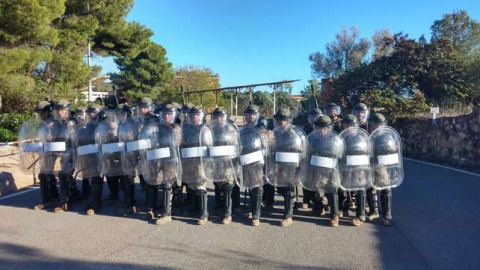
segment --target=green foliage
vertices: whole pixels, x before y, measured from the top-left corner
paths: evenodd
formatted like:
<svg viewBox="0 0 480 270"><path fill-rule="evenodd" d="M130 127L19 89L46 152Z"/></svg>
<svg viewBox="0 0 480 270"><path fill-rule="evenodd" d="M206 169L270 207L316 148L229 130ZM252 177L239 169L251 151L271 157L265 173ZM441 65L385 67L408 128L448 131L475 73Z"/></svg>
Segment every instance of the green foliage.
<svg viewBox="0 0 480 270"><path fill-rule="evenodd" d="M175 69L175 78L170 85L169 89L162 93L161 102L174 102L182 103L181 90L181 86L183 86L185 92L192 91L215 89L220 87L219 79L219 75L208 68L189 65ZM187 102L190 102L196 105L200 105L203 99L203 107L208 111L212 111L215 107L215 92L204 92L206 93L191 94L186 97ZM230 104L225 101L224 94L218 93L218 102L220 106L224 106Z"/></svg>
<svg viewBox="0 0 480 270"><path fill-rule="evenodd" d="M412 113L424 110L430 105L439 104L446 100L465 101L471 94L469 86L464 80L465 76L463 62L457 58L456 53L448 40L439 40L428 44L423 40L418 42L398 33L394 38L393 53L389 56L384 56L368 64L361 65L352 71L341 76L334 82L334 87L337 91L332 97L332 101L339 102L342 96L346 101L349 108L361 101L366 103L370 106L383 108L386 114L392 117L408 112Z"/></svg>
<svg viewBox="0 0 480 270"><path fill-rule="evenodd" d="M92 54L97 54L103 56L123 56L134 57L148 47L153 32L137 22L127 22L126 17L133 5L133 0L88 0L12 0L0 2L0 94L4 102L3 109L7 111L20 111L30 107L40 100L66 98L72 101L81 98L80 92L85 90L88 83L89 78L97 76L101 70L97 67L88 67L84 60L87 52L87 39L91 40Z"/></svg>
<svg viewBox="0 0 480 270"><path fill-rule="evenodd" d="M33 117L33 111L25 111L21 113L12 113L2 114L0 118L0 142L7 142L16 141L18 137L18 133L21 126L24 122Z"/></svg>
<svg viewBox="0 0 480 270"><path fill-rule="evenodd" d="M303 98L300 102L300 104L302 111L306 113L307 112L314 108L318 105L321 109L323 107L322 103L320 99L320 86L317 80L313 79L309 81L310 85L306 85L302 91L301 90L301 94ZM311 86L313 86L313 93L311 87Z"/></svg>
<svg viewBox="0 0 480 270"><path fill-rule="evenodd" d="M325 48L325 53L317 52L312 53L308 59L312 62L311 66L313 74L319 77L327 77L338 76L353 69L362 63L371 46L371 42L364 38L359 38L359 31L357 27L353 26L349 29L343 27L341 32L337 34L334 41L328 43Z"/></svg>
<svg viewBox="0 0 480 270"><path fill-rule="evenodd" d="M136 99L146 96L155 99L159 98L173 80L175 75L171 63L167 61L166 54L166 50L161 46L152 42L146 49L134 57L125 56L119 57L114 60L121 72L117 74L111 74L110 80L118 86L122 94L127 97Z"/></svg>

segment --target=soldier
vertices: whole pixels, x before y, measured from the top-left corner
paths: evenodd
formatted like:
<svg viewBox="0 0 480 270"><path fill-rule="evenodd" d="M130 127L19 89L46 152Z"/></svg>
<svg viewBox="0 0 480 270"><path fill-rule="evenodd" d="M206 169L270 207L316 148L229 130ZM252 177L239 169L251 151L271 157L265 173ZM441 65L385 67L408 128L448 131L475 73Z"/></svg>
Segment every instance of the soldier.
<svg viewBox="0 0 480 270"><path fill-rule="evenodd" d="M84 107L80 107L75 110L75 117L76 117L78 122L78 126L80 127L86 124L87 120L87 115L86 108Z"/></svg>
<svg viewBox="0 0 480 270"><path fill-rule="evenodd" d="M95 215L100 210L102 202L103 183L103 179L100 175L98 164L98 147L95 141L95 131L101 117L100 113L102 108L99 104L94 104L89 106L86 112L87 115L85 119L88 122L82 127L77 130L75 138L76 142L76 166L77 172L80 172L83 178L83 181L90 181L89 185L89 189L91 193L91 199L86 208L87 210L86 215Z"/></svg>
<svg viewBox="0 0 480 270"><path fill-rule="evenodd" d="M333 128L335 132L340 133L342 130L341 123L342 125L341 108L341 107L334 103L330 103L325 109L326 114L330 117L333 123Z"/></svg>
<svg viewBox="0 0 480 270"><path fill-rule="evenodd" d="M207 147L211 147L213 144L213 135L209 127L204 124L205 115L203 109L198 106L194 106L190 110L186 119L186 124L183 125L182 130L181 152L182 174L182 181L188 185L193 191L197 198L196 204L200 212L198 216L198 225L205 225L208 220L207 198L208 199L206 186L207 176L212 171L204 171L204 167L211 166L209 165L203 164L209 160L201 161L207 154Z"/></svg>
<svg viewBox="0 0 480 270"><path fill-rule="evenodd" d="M263 187L265 187L264 178L264 173L267 165L266 158L268 151L268 146L266 134L258 127L258 122L260 118L260 114L258 106L251 104L244 110L245 125L240 130L240 144L241 148L240 153L240 162L242 166L243 183L238 185L249 189L251 202L251 222L252 226L259 226L260 222L262 197L263 195ZM273 186L269 185L270 187L274 188Z"/></svg>
<svg viewBox="0 0 480 270"><path fill-rule="evenodd" d="M140 150L142 172L150 191L151 190L160 188L161 202L159 212L157 206L158 192L150 192L148 196L148 202L149 212L146 219L150 219L157 218L160 213L160 218L156 220L155 224L162 225L171 221L172 207L172 186L176 184L180 179L181 173L178 148L180 143L180 126L175 123L177 110L173 105L169 104L162 107L159 113L160 123L151 123L143 128L139 136L140 141L148 142L149 146L145 149Z"/></svg>
<svg viewBox="0 0 480 270"><path fill-rule="evenodd" d="M372 177L372 173L370 165L370 142L368 137L368 133L364 130L355 126L357 124L356 117L348 114L344 120L344 126L345 128L340 134L345 141L345 156L340 161L340 169L342 174L341 181L341 188L347 191L356 191L356 218L351 221L354 226L360 226L366 220L365 213L365 195L366 191L371 185Z"/></svg>
<svg viewBox="0 0 480 270"><path fill-rule="evenodd" d="M277 191L284 197L285 206L284 215L281 226L285 227L293 224L293 214L294 192L295 186L301 183L301 179L306 176L305 156L306 146L306 135L302 130L290 123L291 119L291 115L289 110L281 108L274 115L275 123L275 127L273 131L274 137L270 142L272 152L269 155L269 171L267 179L272 185L277 187Z"/></svg>
<svg viewBox="0 0 480 270"><path fill-rule="evenodd" d="M352 114L356 117L359 123L359 127L367 131L368 131L368 121L370 110L367 105L366 105L363 103L357 103L352 110Z"/></svg>
<svg viewBox="0 0 480 270"><path fill-rule="evenodd" d="M228 116L225 108L219 107L213 111L211 121L209 124L211 131L205 128L204 131L213 132L213 145L209 150L209 162L203 164L208 164L211 162L213 165L213 169L210 180L213 180L215 185L220 192L216 196L224 195L224 200L217 200L222 202L223 204L221 208L223 211L223 215L222 224L227 225L231 223L232 217L232 192L234 184L239 177L240 170L238 157L239 151L239 135L237 127L228 121ZM210 168L207 167L203 169L207 172Z"/></svg>
<svg viewBox="0 0 480 270"><path fill-rule="evenodd" d="M313 201L314 208L310 214L314 216L319 215L324 215L324 209L323 200L318 191L314 190L315 191L309 190L303 187L302 189L303 193L303 201L302 208L308 208L309 203ZM317 119L323 115L322 111L318 108L314 108L307 113L307 119L308 123L303 126L302 128L306 135L309 135L314 129L314 124Z"/></svg>
<svg viewBox="0 0 480 270"><path fill-rule="evenodd" d="M43 202L34 206L34 210L43 210L54 206L59 200L59 196L56 185L56 179L53 171L53 167L48 167L41 169L39 175L41 196ZM47 101L40 101L36 106L34 110L37 121L41 123L48 130L58 126L58 124L54 119L52 115L53 105ZM33 142L32 143L24 146L22 144L22 149L29 148L33 148L31 149L26 149L27 152L34 152L41 153L41 144ZM36 164L40 165L40 163L47 165L47 163L42 160L39 164L38 160L42 157L34 155L35 158L33 162L29 162L27 166L23 166L28 170L32 169ZM25 129L22 127L20 134L23 134ZM37 138L38 134L30 134ZM33 128L38 132L38 126L37 128ZM22 163L26 158L21 159ZM23 125L27 127L28 123ZM32 149L37 147L38 149ZM53 166L53 163L49 164Z"/></svg>
<svg viewBox="0 0 480 270"><path fill-rule="evenodd" d="M338 226L339 222L338 199L338 195L337 190L340 185L340 174L338 166L338 160L342 158L344 153L344 144L343 140L337 133L333 131L333 125L331 119L327 116L320 116L315 122L315 129L308 137L308 148L307 152L308 172L304 182L302 183L305 188L319 194L316 198L322 200L320 194L324 193L328 196L328 201L330 206L331 218L330 224L334 227Z"/></svg>
<svg viewBox="0 0 480 270"><path fill-rule="evenodd" d="M392 194L391 189L397 187L402 183L404 175L403 172L401 145L401 139L396 130L387 126L387 122L384 116L379 113L374 113L369 119L369 126L371 129L370 139L373 147L372 164L374 172L373 186L372 190L380 190L382 222L386 226L391 226L392 220L392 210L391 206L392 202Z"/></svg>
<svg viewBox="0 0 480 270"><path fill-rule="evenodd" d="M60 162L60 170L59 174L60 186L60 203L54 210L55 213L59 213L67 210L73 201L79 198L79 192L76 185L76 180L73 176L74 169L73 164L73 147L75 130L78 123L77 119L71 116L71 105L66 99L61 99L54 105L54 115L59 124L58 139L65 143L65 146L57 149L52 149L54 152L59 152ZM64 148L63 152L60 148Z"/></svg>

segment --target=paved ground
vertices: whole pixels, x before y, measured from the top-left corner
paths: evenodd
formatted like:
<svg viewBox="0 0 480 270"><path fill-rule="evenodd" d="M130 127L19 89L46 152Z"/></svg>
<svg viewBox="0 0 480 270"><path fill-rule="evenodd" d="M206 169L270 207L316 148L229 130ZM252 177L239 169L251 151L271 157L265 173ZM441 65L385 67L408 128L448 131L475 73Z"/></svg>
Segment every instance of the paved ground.
<svg viewBox="0 0 480 270"><path fill-rule="evenodd" d="M141 220L140 214L126 219L114 216L115 206L107 207L102 215L86 216L80 204L70 212L57 214L51 212L30 210L32 206L41 199L38 189L11 197L0 197L0 269L114 269L131 267L141 269L155 268L178 269L248 268L263 269L295 268L320 269L480 269L480 258L477 254L480 249L480 206L477 197L480 192L480 176L456 171L405 159L406 178L403 185L394 191L393 209L394 225L389 228L383 227L379 222L367 223L360 227L349 226L349 218L341 219L341 227L329 228L327 217L314 218L307 216L305 211L296 211L293 226L285 228L279 226L282 202L279 196L276 208L273 213L263 215L261 227L251 227L244 215L234 217L234 222L228 226L221 225L219 217L211 217L207 226L197 226L193 219L176 217L172 223L159 227ZM213 203L213 195L211 191L209 200Z"/></svg>

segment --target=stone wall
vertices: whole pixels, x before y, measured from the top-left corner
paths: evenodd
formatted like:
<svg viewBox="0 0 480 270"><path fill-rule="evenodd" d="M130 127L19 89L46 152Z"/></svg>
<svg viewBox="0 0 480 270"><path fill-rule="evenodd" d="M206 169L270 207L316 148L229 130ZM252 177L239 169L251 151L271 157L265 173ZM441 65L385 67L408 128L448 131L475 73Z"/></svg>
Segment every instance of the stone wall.
<svg viewBox="0 0 480 270"><path fill-rule="evenodd" d="M403 152L404 156L459 167L475 171L480 171L480 106L477 105L471 114L462 116L437 118L433 124L432 119L418 119L402 118L397 120L392 126L398 130L403 142Z"/></svg>
<svg viewBox="0 0 480 270"><path fill-rule="evenodd" d="M2 146L0 149L0 195L4 195L11 192L24 188L33 184L34 183L32 175L26 175L20 171L18 164L19 156L17 147L11 146Z"/></svg>

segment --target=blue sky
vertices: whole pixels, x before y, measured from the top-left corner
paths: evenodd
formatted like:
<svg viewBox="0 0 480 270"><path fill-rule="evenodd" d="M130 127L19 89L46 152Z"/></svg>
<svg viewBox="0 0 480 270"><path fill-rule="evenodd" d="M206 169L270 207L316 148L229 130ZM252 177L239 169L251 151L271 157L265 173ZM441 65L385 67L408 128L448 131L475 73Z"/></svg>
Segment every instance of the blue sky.
<svg viewBox="0 0 480 270"><path fill-rule="evenodd" d="M176 67L190 64L210 68L220 75L221 86L229 86L277 81L287 79L300 79L301 81L294 84L294 93L298 93L312 77L308 55L315 51L323 51L326 43L333 40L342 27L358 26L362 37L371 38L376 29L389 28L392 33L404 32L413 38L419 38L422 34L430 40L430 27L435 20L441 19L442 15L458 9L465 9L472 18L480 22L480 0L443 0L365 1L275 0L206 0L202 1L188 0L137 0L126 20L140 22L154 31L153 40L166 48L169 61ZM97 58L92 63L103 66L103 74L118 71L111 58ZM255 90L269 90L259 88Z"/></svg>

